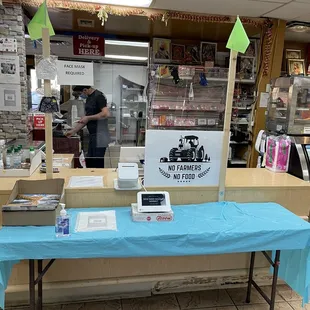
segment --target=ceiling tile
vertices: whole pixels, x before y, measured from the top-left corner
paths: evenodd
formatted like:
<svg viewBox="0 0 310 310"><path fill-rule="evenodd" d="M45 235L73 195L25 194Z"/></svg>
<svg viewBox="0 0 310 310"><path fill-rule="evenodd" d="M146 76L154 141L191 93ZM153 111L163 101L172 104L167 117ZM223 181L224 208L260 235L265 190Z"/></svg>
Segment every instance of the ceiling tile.
<svg viewBox="0 0 310 310"><path fill-rule="evenodd" d="M293 20L300 16L304 12L309 12L310 10L310 3L292 2L291 2L275 10L269 12L269 13L262 15L266 17L271 17L278 18L286 20Z"/></svg>
<svg viewBox="0 0 310 310"><path fill-rule="evenodd" d="M282 4L291 2L293 0L249 0L252 1L265 2L280 3ZM308 0L304 0L306 1Z"/></svg>
<svg viewBox="0 0 310 310"><path fill-rule="evenodd" d="M302 15L294 19L294 20L299 21L306 22L310 22L310 14L304 14L306 15Z"/></svg>
<svg viewBox="0 0 310 310"><path fill-rule="evenodd" d="M283 0L274 0L277 1L281 1L281 3L277 2L278 3L266 1L263 5L260 1L240 0L194 0L190 1L186 0L155 0L152 6L153 8L162 9L183 11L204 13L207 14L235 15L254 17L259 17L283 5Z"/></svg>

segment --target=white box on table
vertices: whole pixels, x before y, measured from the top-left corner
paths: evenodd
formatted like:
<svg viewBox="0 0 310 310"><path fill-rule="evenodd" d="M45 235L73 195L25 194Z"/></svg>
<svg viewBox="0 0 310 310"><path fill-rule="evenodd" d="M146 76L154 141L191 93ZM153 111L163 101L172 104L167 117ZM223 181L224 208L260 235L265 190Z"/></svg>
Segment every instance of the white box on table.
<svg viewBox="0 0 310 310"><path fill-rule="evenodd" d="M138 209L137 204L133 203L131 206L131 210L132 220L135 222L170 222L174 220L174 213L172 209L168 212L160 212L144 213L138 212Z"/></svg>

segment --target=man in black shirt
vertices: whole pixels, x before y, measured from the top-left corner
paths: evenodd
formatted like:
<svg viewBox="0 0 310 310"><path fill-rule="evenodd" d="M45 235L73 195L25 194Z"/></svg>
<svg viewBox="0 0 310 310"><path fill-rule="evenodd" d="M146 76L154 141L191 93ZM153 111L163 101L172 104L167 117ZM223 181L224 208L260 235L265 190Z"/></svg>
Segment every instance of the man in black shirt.
<svg viewBox="0 0 310 310"><path fill-rule="evenodd" d="M107 102L106 98L103 93L95 89L90 86L74 86L73 91L81 93L81 97L87 97L85 107L85 116L81 118L76 127L71 130L67 133L67 136L71 136L81 130L86 125L89 132L89 141L88 154L86 158L86 164L87 168L104 168L104 158L106 150L110 141L110 137L108 127L108 121L109 111L107 107Z"/></svg>

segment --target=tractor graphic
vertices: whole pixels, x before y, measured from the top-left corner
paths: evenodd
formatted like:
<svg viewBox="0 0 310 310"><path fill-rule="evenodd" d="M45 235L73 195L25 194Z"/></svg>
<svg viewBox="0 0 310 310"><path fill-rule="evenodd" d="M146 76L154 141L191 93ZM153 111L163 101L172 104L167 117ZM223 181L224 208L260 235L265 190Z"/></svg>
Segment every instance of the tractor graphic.
<svg viewBox="0 0 310 310"><path fill-rule="evenodd" d="M204 147L202 146L199 147L199 139L198 137L193 135L188 135L190 136L181 136L178 147L174 148L171 149L169 153L169 161L172 162L177 162L180 158L180 161L185 162L197 162L210 161L210 157L208 157L205 153ZM168 158L165 157L160 159L161 162L167 162Z"/></svg>

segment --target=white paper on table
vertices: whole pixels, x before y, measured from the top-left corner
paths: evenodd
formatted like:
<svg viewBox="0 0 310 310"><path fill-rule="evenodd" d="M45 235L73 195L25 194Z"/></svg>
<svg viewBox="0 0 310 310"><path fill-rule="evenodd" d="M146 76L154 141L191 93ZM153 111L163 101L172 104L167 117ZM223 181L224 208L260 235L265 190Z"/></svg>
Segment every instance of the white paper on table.
<svg viewBox="0 0 310 310"><path fill-rule="evenodd" d="M70 179L69 183L69 187L72 188L77 188L96 187L104 187L103 178L103 176L72 176Z"/></svg>
<svg viewBox="0 0 310 310"><path fill-rule="evenodd" d="M69 159L65 158L53 158L53 167L70 167Z"/></svg>
<svg viewBox="0 0 310 310"><path fill-rule="evenodd" d="M82 212L78 213L77 218L75 230L77 232L89 232L96 231L117 230L116 219L116 214L114 210L110 210L112 211L89 212Z"/></svg>

